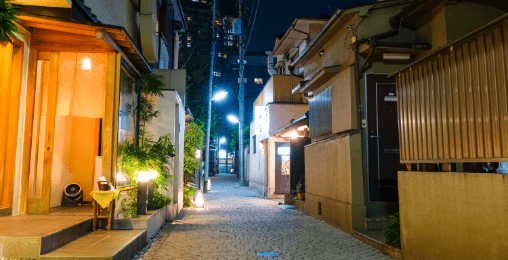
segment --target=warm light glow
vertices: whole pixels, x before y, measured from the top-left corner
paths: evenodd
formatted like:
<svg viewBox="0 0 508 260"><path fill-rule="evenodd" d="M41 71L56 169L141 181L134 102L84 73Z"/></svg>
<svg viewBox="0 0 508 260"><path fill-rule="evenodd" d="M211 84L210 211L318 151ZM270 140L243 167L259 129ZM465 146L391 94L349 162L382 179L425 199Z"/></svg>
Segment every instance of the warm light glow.
<svg viewBox="0 0 508 260"><path fill-rule="evenodd" d="M202 192L199 190L196 192L195 205L197 208L201 208L204 207L204 200Z"/></svg>
<svg viewBox="0 0 508 260"><path fill-rule="evenodd" d="M239 121L237 117L233 115L228 115L227 118L231 123L239 123Z"/></svg>
<svg viewBox="0 0 508 260"><path fill-rule="evenodd" d="M146 171L142 171L138 173L138 181L145 182L149 180L157 178L158 174L158 172L156 171L149 171L151 172Z"/></svg>
<svg viewBox="0 0 508 260"><path fill-rule="evenodd" d="M82 69L85 70L91 70L91 62L89 58L84 58L82 64Z"/></svg>
<svg viewBox="0 0 508 260"><path fill-rule="evenodd" d="M220 91L214 95L212 99L212 100L217 101L223 100L227 95L229 93L225 91Z"/></svg>
<svg viewBox="0 0 508 260"><path fill-rule="evenodd" d="M225 137L223 137L220 139L220 143L222 143L223 144L227 142L225 141L227 141Z"/></svg>
<svg viewBox="0 0 508 260"><path fill-rule="evenodd" d="M198 159L202 158L201 157L201 150L196 150L196 155L194 156Z"/></svg>
<svg viewBox="0 0 508 260"><path fill-rule="evenodd" d="M296 139L296 138L300 137L298 133L297 132L293 130L293 131L290 132L290 136L292 139Z"/></svg>
<svg viewBox="0 0 508 260"><path fill-rule="evenodd" d="M309 126L306 125L298 127L298 131L304 131L302 130L309 128L307 127Z"/></svg>

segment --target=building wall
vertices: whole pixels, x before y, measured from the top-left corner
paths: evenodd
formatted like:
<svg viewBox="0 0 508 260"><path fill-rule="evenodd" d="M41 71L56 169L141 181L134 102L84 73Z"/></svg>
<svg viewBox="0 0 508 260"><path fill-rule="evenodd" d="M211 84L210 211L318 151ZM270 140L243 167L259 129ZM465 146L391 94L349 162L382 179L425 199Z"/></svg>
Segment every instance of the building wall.
<svg viewBox="0 0 508 260"><path fill-rule="evenodd" d="M305 147L305 178L306 196L305 211L312 216L333 225L350 234L352 233L353 228L362 228L365 215L365 209L363 191L362 154L361 153L361 138L359 134L341 137L325 142L314 143ZM319 212L319 203L321 206L321 212Z"/></svg>
<svg viewBox="0 0 508 260"><path fill-rule="evenodd" d="M508 254L508 218L508 176L500 174L476 173L424 172L399 172L399 190L401 233L402 259L505 259Z"/></svg>
<svg viewBox="0 0 508 260"><path fill-rule="evenodd" d="M134 43L139 47L138 38L138 28L136 20L136 13L134 8L130 0L103 1L99 0L86 0L84 2L87 7L91 8L93 14L96 15L98 20L103 23L113 25L124 27Z"/></svg>
<svg viewBox="0 0 508 260"><path fill-rule="evenodd" d="M261 135L256 135L256 143L253 142L253 137L255 134L255 122L253 121L250 126L250 143L251 151L249 155L250 159L249 160L249 188L262 196L266 196L266 191L267 183L266 179L267 163L267 146L266 142L262 142L260 141L269 137ZM254 154L254 148L257 151Z"/></svg>
<svg viewBox="0 0 508 260"><path fill-rule="evenodd" d="M269 110L269 125L268 132L271 136L277 131L282 128L290 124L292 119L297 119L303 116L309 109L307 104L268 104Z"/></svg>

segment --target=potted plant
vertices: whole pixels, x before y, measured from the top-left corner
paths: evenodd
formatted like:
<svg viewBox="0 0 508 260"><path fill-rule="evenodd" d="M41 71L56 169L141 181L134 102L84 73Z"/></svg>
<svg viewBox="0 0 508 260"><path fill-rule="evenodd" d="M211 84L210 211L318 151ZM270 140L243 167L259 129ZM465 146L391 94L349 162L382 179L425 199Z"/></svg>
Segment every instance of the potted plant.
<svg viewBox="0 0 508 260"><path fill-rule="evenodd" d="M298 199L301 200L305 200L305 191L302 179L296 186L296 192L298 196Z"/></svg>

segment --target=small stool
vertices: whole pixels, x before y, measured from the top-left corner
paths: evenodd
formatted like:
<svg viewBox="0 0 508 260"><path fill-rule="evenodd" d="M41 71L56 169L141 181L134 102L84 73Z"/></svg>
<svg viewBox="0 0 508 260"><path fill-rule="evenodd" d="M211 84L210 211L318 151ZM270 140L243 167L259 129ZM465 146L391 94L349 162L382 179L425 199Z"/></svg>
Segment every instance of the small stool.
<svg viewBox="0 0 508 260"><path fill-rule="evenodd" d="M108 231L111 231L112 229L113 222L114 218L115 206L115 199L113 199L110 203L108 207L108 215L101 215L101 209L100 205L96 201L96 200L92 198L92 202L94 215L93 222L93 231L96 231L100 221L104 221L107 220L108 222Z"/></svg>

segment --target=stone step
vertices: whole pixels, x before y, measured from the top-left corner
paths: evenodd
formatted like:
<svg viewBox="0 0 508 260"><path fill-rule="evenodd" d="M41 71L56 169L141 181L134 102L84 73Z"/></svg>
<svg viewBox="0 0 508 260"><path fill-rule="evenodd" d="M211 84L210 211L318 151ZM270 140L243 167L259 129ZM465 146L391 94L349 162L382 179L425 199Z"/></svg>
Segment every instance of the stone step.
<svg viewBox="0 0 508 260"><path fill-rule="evenodd" d="M65 260L86 258L87 259L107 260L128 259L132 259L143 247L147 241L146 230L114 230L110 231L104 230L97 230L49 253L40 256L39 259L54 260L60 259Z"/></svg>

